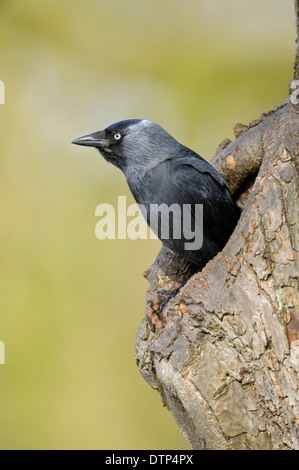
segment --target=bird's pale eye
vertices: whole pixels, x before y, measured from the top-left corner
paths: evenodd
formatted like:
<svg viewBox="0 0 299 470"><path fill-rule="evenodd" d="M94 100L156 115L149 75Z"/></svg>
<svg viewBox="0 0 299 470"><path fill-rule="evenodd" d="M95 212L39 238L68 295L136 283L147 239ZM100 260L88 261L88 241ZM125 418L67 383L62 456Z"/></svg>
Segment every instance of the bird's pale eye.
<svg viewBox="0 0 299 470"><path fill-rule="evenodd" d="M120 133L116 133L114 136L114 140L119 141L121 139L122 135Z"/></svg>

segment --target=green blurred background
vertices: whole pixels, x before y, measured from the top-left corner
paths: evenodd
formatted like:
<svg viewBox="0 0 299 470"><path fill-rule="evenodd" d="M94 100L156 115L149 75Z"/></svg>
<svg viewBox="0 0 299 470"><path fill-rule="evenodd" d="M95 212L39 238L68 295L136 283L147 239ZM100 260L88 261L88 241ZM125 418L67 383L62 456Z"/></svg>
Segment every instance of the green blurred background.
<svg viewBox="0 0 299 470"><path fill-rule="evenodd" d="M115 168L103 161L95 150L69 145L74 138L103 128L115 121L130 118L146 118L158 122L183 143L210 160L220 140L233 137L232 129L236 122L247 123L285 100L292 75L295 34L293 0L116 0L1 0L0 5L1 66L0 80L4 81L6 103L0 106L1 131L0 192L1 233L0 338L5 344L6 364L0 366L0 449L187 449L171 414L162 405L159 395L149 387L138 372L133 355L135 335L144 313L147 284L141 273L154 261L161 244L156 240L98 240L95 236L95 207L102 202L116 204L118 195L125 195L133 202L122 174Z"/></svg>

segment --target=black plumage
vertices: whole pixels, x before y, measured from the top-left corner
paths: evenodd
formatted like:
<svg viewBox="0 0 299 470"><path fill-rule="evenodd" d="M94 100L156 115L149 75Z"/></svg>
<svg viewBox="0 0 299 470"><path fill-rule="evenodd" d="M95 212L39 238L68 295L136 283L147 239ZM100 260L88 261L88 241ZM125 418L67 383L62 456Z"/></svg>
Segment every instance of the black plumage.
<svg viewBox="0 0 299 470"><path fill-rule="evenodd" d="M96 147L108 162L112 163L123 171L136 202L145 208L147 221L165 245L179 255L198 265L200 269L223 248L234 229L240 216L240 210L233 199L226 182L216 170L206 161L193 151L181 144L161 127L151 121L141 120L129 120L118 122L101 131L77 139L72 143ZM169 227L169 235L166 239L161 236L161 225L153 227L150 220L150 211L153 206L162 204L169 206L176 204L182 209L181 214L182 218L184 205L190 209L190 218L193 229L203 230L202 246L198 249L186 249L186 243L191 241L184 236L183 230L179 239L174 237L172 226ZM196 215L196 207L199 203L203 205L203 227L199 227ZM170 214L169 225L173 221Z"/></svg>

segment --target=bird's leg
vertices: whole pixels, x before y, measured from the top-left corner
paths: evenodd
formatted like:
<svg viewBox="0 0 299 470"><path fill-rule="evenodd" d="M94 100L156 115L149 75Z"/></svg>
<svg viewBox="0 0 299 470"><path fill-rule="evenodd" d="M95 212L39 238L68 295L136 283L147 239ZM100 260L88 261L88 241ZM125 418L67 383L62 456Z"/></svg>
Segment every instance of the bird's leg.
<svg viewBox="0 0 299 470"><path fill-rule="evenodd" d="M165 290L159 290L158 293L161 297L164 297L159 307L159 313L161 313L166 305L167 305L167 303L177 295L182 287L188 282L189 278L188 279L178 286L178 287L171 291Z"/></svg>
<svg viewBox="0 0 299 470"><path fill-rule="evenodd" d="M186 284L194 274L196 274L202 270L201 266L199 269L195 271L192 275L179 285L178 287L171 291L165 290L159 290L158 293L162 298L162 296L164 297L159 307L159 313L161 313L170 300L174 298Z"/></svg>

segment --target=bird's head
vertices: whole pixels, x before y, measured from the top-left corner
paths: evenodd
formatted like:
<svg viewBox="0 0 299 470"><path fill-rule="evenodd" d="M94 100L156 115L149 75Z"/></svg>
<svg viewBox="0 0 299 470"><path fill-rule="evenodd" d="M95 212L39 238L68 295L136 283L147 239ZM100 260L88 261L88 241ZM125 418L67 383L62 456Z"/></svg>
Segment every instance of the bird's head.
<svg viewBox="0 0 299 470"><path fill-rule="evenodd" d="M127 168L134 166L135 169L146 170L170 158L173 152L174 156L177 149L178 142L159 125L149 120L134 119L128 120L120 121L111 125L105 129L76 139L71 143L75 144L94 147L97 148L104 158L119 168L125 173Z"/></svg>

